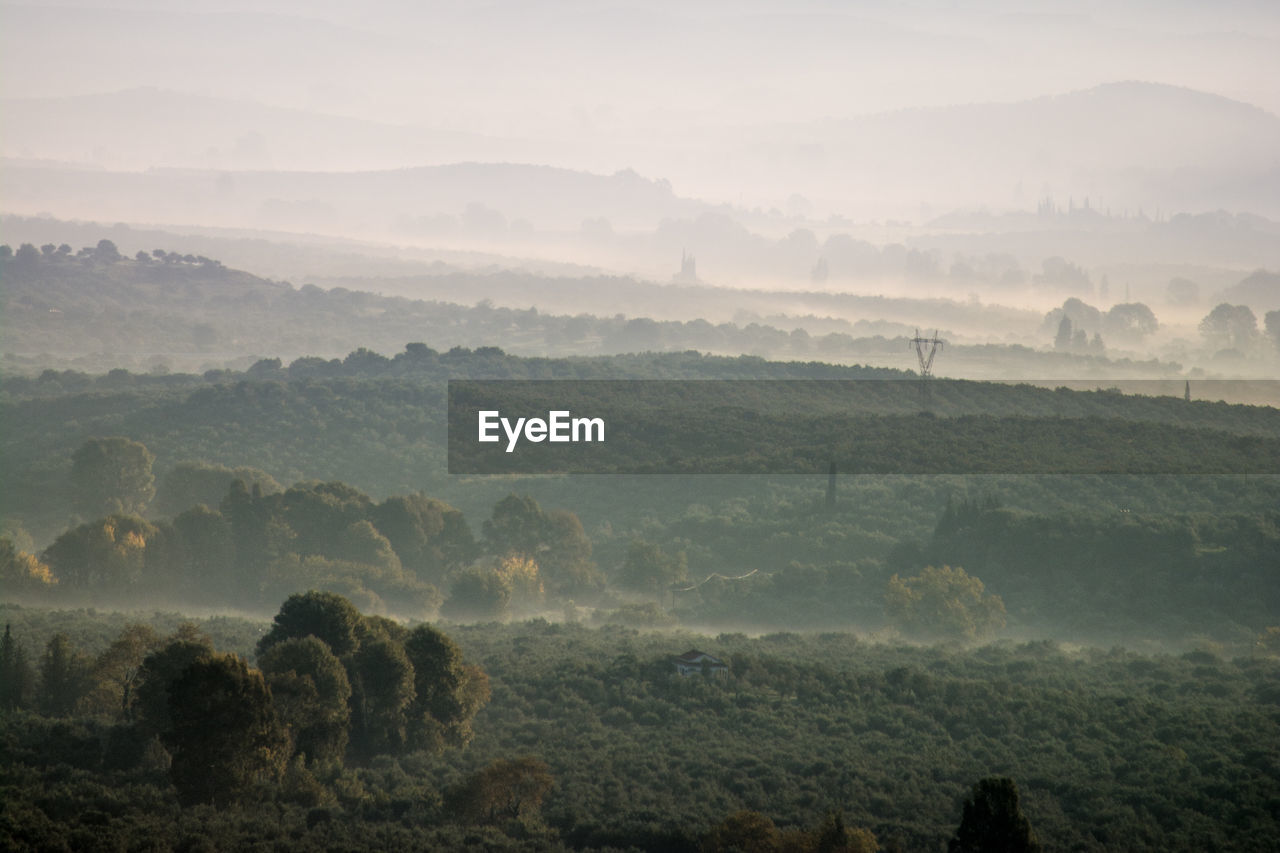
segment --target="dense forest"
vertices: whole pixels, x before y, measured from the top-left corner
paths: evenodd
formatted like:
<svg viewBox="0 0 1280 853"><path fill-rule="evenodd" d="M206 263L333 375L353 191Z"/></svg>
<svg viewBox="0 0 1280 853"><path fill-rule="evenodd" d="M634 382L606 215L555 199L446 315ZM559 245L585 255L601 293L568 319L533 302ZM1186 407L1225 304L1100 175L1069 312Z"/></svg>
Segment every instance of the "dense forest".
<svg viewBox="0 0 1280 853"><path fill-rule="evenodd" d="M847 634L701 635L560 622L407 627L358 613L339 596L290 597L270 623L221 618L188 623L163 614L133 625L102 613L3 608L6 676L17 667L29 679L17 694L7 677L0 763L6 803L0 833L6 845L47 849L406 849L925 850L967 839L971 849L992 849L987 833L1019 831L1026 849L1165 849L1268 850L1278 830L1277 644L1274 632L1247 655L1228 659L1206 648L1178 656L1070 649L1046 641L971 649L874 644ZM677 676L671 660L691 646L726 662L725 675ZM220 682L239 684L244 703L208 698L175 715L185 691ZM256 709L232 744L217 744L199 726L244 719L245 705ZM198 757L220 771L193 780L185 769ZM372 671L383 672L376 694L357 700Z"/></svg>
<svg viewBox="0 0 1280 853"><path fill-rule="evenodd" d="M976 631L965 625L941 634L979 640L1002 628L1012 636L1057 636L1071 641L1192 643L1204 635L1239 649L1276 621L1277 477L1267 473L1154 474L1020 475L1018 464L1070 446L1103 448L1122 434L1161 459L1213 464L1233 449L1246 471L1265 471L1280 429L1274 408L1091 391L935 380L925 418L917 386L883 370L680 354L560 360L517 358L495 349L440 352L415 344L391 359L363 349L340 361L263 362L243 373L149 376L118 371L97 378L68 372L3 380L4 460L12 487L5 492L5 576L28 601L232 607L263 613L288 594L321 588L350 597L364 609L414 618L498 618L584 607L601 619L649 627L672 623L898 631L911 636L919 621L889 606L893 578L946 586L924 570L955 566L1000 598L1003 616ZM647 376L752 378L758 381L716 384L734 391L726 400L753 412L754 425L792 426L774 414L803 404L821 424L848 405L883 419L889 448L960 434L977 418L994 430L985 445L1000 474L914 476L893 470L898 458L871 459L879 474L825 476L832 446L806 460L808 476L462 477L444 474L444 380L458 375L514 378ZM861 377L850 383L783 383L776 378ZM851 449L876 448L861 425ZM968 588L963 582L941 599L962 602ZM1036 416L993 421L1019 410Z"/></svg>

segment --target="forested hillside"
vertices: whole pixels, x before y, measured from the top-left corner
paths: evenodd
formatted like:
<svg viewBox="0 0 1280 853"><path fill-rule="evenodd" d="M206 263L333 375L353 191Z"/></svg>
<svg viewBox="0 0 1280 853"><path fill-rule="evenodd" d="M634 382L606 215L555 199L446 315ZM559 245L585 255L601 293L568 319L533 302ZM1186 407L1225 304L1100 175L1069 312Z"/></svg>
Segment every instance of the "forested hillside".
<svg viewBox="0 0 1280 853"><path fill-rule="evenodd" d="M1204 649L1178 656L1071 650L1046 642L994 645L971 651L879 645L844 634L703 635L533 622L499 625L401 628L358 614L303 640L286 638L323 612L349 614L336 600L308 612L291 598L271 624L217 621L126 626L104 615L3 608L7 648L21 647L30 667L41 648L44 678L26 697L36 710L0 714L1 783L8 792L0 837L9 846L159 845L177 849L218 849L270 844L303 850L341 849L728 850L827 850L834 832L848 850L933 850L964 829L963 802L979 778L1011 777L1020 796L1019 814L1046 849L1268 849L1277 831L1277 677L1275 637L1249 655L1228 660ZM169 724L146 703L183 654L207 662L199 675L268 684L261 730L290 732L301 753L288 761L287 739L267 761L193 785L182 768L207 742L176 719ZM355 718L340 700L363 667L390 665L407 690L378 693L378 726L398 707L409 714L440 682L426 649L445 648L451 671L485 679L487 699L468 721L466 744L425 750L386 744L361 757ZM676 676L671 660L691 647L716 656L729 666L725 676ZM322 759L318 733L351 734L345 760ZM118 678L133 662L141 673L121 710ZM220 721L230 708L203 702L190 720ZM260 669L228 667L221 652L239 652ZM220 808L181 806L203 797L225 797ZM49 678L59 672L79 673L74 682Z"/></svg>
<svg viewBox="0 0 1280 853"><path fill-rule="evenodd" d="M4 514L15 593L36 601L246 608L261 613L287 594L320 587L352 597L363 608L409 617L495 618L584 606L600 620L650 626L673 623L920 632L911 610L893 610L890 591L895 575L924 587L942 582L922 570L954 565L1001 601L998 619L949 627L940 634L978 640L998 632L1099 642L1191 641L1205 635L1242 649L1280 616L1275 594L1278 483L1275 475L1177 474L1017 475L1020 463L1099 436L1129 435L1167 460L1214 465L1232 451L1247 472L1265 464L1280 435L1277 409L1118 393L934 380L925 418L916 382L891 381L902 374L876 369L675 354L575 359L522 359L493 348L440 352L416 343L391 359L364 349L339 360L261 361L245 372L215 371L203 376L57 373L3 381ZM849 408L883 420L888 447L948 436L976 418L996 431L985 447L1000 474L907 476L886 456L877 475L840 475L828 484L826 449L801 476L463 477L445 474L444 381L460 377L594 379L641 377L753 379L732 402L753 411L756 425L787 426L783 414L803 405L820 424ZM944 602L976 595L964 580L938 592ZM848 384L785 383L783 379L862 379Z"/></svg>
<svg viewBox="0 0 1280 853"><path fill-rule="evenodd" d="M392 285L429 298L410 299L367 292L388 282L361 280L327 282L331 289L272 281L231 269L208 257L155 249L124 258L113 242L105 239L77 250L65 243L0 248L6 371L27 372L54 364L98 371L123 366L135 369L198 371L264 357L340 356L361 348L397 353L407 342L424 340L441 349L500 345L524 355L577 355L689 350L844 363L856 361L909 366L907 316L942 328L1013 327L1031 331L1041 324L1036 313L943 299L914 300L827 293L742 293L700 285L663 285L616 277L547 277L520 271L447 272ZM948 356L955 374L991 377L1169 377L1181 374L1177 364L1120 357L1110 360L1099 352L1042 352L1023 345L983 344L988 335L976 335L977 342L953 345ZM685 319L652 319L653 308L674 301L687 305ZM554 293L561 313L522 305L517 294L538 293L543 307ZM492 293L504 298L505 308L486 298L459 305L459 293ZM789 316L799 305L806 316ZM591 311L569 311L587 303Z"/></svg>

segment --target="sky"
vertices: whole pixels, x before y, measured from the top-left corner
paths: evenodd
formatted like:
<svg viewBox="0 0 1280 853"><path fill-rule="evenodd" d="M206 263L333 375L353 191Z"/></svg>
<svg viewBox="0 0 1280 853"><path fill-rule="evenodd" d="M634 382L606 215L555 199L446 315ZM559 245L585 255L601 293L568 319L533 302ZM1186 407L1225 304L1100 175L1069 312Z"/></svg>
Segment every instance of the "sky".
<svg viewBox="0 0 1280 853"><path fill-rule="evenodd" d="M123 2L84 0L73 6L8 4L0 7L0 97L29 99L83 96L147 87L189 95L485 137L499 143L474 146L478 159L498 158L609 173L631 167L647 177L670 179L682 194L739 204L786 198L782 181L769 181L769 152L745 154L758 140L819 140L827 122L902 110L1025 101L1132 79L1205 92L1280 113L1280 4L1254 1L1002 2L776 0L620 2L616 0L534 0L530 2L300 2ZM357 147L331 161L334 169L373 168L387 164ZM789 177L809 198L823 191L821 174ZM421 152L422 165L468 152L453 146ZM140 133L157 116L138 115Z"/></svg>

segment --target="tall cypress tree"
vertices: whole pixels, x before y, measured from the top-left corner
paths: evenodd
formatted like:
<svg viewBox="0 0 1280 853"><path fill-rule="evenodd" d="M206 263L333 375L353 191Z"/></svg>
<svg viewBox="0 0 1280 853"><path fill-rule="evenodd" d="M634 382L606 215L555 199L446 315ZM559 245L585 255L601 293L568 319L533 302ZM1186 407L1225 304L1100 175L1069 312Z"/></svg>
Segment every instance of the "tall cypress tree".
<svg viewBox="0 0 1280 853"><path fill-rule="evenodd" d="M34 674L22 645L12 637L10 624L6 624L3 637L0 641L0 710L9 711L23 708L29 706L34 680Z"/></svg>
<svg viewBox="0 0 1280 853"><path fill-rule="evenodd" d="M964 803L961 823L948 845L948 853L1037 853L1042 849L1028 819L1021 811L1017 786L1011 778L990 777L976 783L969 798Z"/></svg>

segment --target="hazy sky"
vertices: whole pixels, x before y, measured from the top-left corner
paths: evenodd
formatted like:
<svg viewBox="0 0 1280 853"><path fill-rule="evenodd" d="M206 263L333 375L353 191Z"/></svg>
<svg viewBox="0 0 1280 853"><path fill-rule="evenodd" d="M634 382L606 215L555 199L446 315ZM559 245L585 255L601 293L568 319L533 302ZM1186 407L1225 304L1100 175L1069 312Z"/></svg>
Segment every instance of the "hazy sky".
<svg viewBox="0 0 1280 853"><path fill-rule="evenodd" d="M507 140L501 157L609 173L629 166L648 176L673 178L677 191L730 201L751 200L745 191L769 165L766 157L718 162L724 152L794 126L803 139L807 123L916 107L1015 101L1075 91L1114 81L1140 80L1183 86L1246 102L1280 115L1280 4L1255 0L1227 2L1003 2L772 0L621 2L605 0L498 0L494 2L204 2L120 2L88 0L66 8L50 5L4 5L0 11L0 95L9 98L83 95L146 87L390 123L475 133ZM358 150L333 167L361 167ZM754 195L781 192L775 185Z"/></svg>

